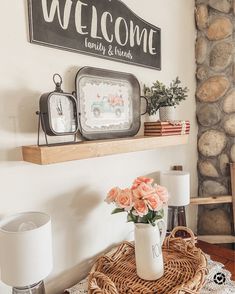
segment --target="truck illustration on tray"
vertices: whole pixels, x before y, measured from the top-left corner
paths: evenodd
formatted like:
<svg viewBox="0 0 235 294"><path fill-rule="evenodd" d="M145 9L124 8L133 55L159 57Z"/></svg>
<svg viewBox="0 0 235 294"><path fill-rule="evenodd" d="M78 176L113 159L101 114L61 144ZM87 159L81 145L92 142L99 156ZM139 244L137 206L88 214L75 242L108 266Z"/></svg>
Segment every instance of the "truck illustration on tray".
<svg viewBox="0 0 235 294"><path fill-rule="evenodd" d="M101 114L108 113L114 113L116 117L120 117L121 115L124 111L124 101L122 96L120 95L112 95L104 96L101 98L98 94L96 98L96 100L92 103L91 107L91 110L94 116L98 118L99 116L100 118Z"/></svg>

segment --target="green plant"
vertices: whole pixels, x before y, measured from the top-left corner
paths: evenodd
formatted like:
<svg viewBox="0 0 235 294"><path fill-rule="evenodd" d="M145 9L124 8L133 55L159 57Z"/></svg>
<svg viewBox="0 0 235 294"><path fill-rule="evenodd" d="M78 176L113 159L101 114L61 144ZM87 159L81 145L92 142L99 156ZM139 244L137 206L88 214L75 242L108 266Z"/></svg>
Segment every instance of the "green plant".
<svg viewBox="0 0 235 294"><path fill-rule="evenodd" d="M188 95L186 93L189 91L187 87L182 87L180 86L181 82L177 76L176 79L171 82L169 87L168 87L161 82L158 81L154 82L151 88L147 87L144 84L144 94L146 97L148 102L147 107L147 112L150 116L151 115L155 114L160 107L167 106L174 106L178 105L181 101L186 99Z"/></svg>

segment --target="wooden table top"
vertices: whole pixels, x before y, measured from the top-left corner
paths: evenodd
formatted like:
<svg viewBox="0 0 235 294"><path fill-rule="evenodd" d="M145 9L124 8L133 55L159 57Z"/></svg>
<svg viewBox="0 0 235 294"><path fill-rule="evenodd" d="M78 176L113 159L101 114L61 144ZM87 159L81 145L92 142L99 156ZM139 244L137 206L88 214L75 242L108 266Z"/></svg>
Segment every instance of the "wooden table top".
<svg viewBox="0 0 235 294"><path fill-rule="evenodd" d="M202 241L198 240L197 245L202 251L209 255L210 255L212 260L220 262L224 264L226 269L231 272L232 276L231 279L235 281L235 251L230 249L224 248L217 245L212 244Z"/></svg>

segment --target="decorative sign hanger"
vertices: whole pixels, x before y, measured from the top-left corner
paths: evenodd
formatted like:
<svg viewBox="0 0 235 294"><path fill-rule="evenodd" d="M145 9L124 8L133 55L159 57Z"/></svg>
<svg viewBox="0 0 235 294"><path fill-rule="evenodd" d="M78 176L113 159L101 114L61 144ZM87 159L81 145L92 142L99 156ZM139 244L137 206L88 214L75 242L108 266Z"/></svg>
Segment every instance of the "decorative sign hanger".
<svg viewBox="0 0 235 294"><path fill-rule="evenodd" d="M132 12L121 0L84 0L80 1L76 0L28 0L29 12L30 38L30 42L38 44L95 56L160 70L161 68L161 33L160 29L145 21Z"/></svg>

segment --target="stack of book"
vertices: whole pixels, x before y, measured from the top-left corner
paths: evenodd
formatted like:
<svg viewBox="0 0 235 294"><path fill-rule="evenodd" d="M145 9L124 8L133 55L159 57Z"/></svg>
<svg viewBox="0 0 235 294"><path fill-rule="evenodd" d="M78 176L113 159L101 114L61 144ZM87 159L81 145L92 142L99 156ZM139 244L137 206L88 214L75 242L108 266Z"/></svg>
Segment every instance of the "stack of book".
<svg viewBox="0 0 235 294"><path fill-rule="evenodd" d="M155 122L145 122L144 125L144 135L147 136L161 136L180 135L189 134L190 128L190 122L188 121L157 121Z"/></svg>

